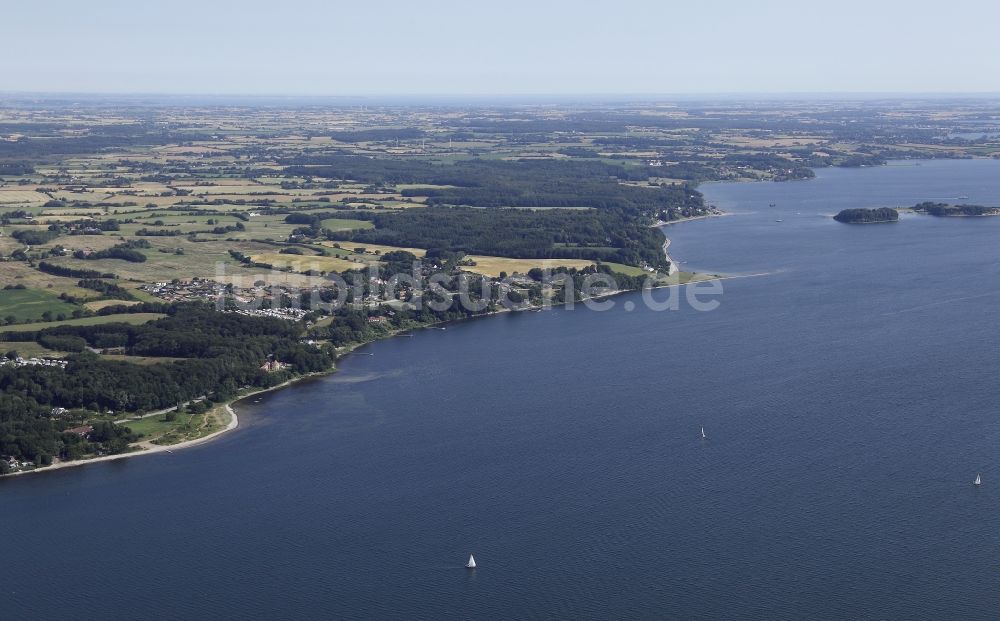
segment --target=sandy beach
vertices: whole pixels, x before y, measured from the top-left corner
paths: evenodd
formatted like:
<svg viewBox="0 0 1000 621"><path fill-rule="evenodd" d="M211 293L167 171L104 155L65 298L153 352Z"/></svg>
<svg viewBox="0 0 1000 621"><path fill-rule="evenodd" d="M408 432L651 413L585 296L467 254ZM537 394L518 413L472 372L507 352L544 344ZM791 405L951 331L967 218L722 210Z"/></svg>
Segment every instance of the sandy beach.
<svg viewBox="0 0 1000 621"><path fill-rule="evenodd" d="M210 441L221 435L237 428L239 424L238 416L230 404L223 406L230 415L230 420L226 427L205 436L171 445L156 445L149 442L141 442L133 445L139 450L121 454L100 456L87 459L68 461L56 461L52 465L28 470L13 472L4 476L16 476L53 471L66 468L86 465L106 461L110 461L165 452L171 453L175 451L194 446Z"/></svg>
<svg viewBox="0 0 1000 621"><path fill-rule="evenodd" d="M686 222L730 215L728 212L720 212L684 218L668 221L658 220L650 226L659 228L661 227L685 223Z"/></svg>
<svg viewBox="0 0 1000 621"><path fill-rule="evenodd" d="M280 384L270 387L251 391L232 400L223 406L230 416L229 422L225 428L216 431L202 437L169 445L157 445L148 441L138 442L133 444L138 450L126 453L102 456L65 462L56 460L52 465L14 472L2 476L16 476L53 471L65 468L80 466L106 461L110 461L167 452L169 453L212 441L222 435L235 429L239 426L239 418L232 405L241 401L263 393L284 388L304 379L334 372L335 367L327 371L306 374L292 378ZM144 414L140 418L164 413L172 408ZM128 423L127 419L118 422ZM345 355L348 351L340 355Z"/></svg>

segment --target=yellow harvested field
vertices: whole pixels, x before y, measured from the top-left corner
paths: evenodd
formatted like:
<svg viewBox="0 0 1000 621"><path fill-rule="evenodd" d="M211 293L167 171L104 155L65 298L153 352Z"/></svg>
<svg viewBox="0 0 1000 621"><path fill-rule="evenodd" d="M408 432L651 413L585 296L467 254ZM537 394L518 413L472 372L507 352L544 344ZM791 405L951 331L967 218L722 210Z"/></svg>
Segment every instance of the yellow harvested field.
<svg viewBox="0 0 1000 621"><path fill-rule="evenodd" d="M196 195L221 194L230 194L234 195L255 193L256 194L281 194L288 193L279 186L248 183L245 181L239 184L201 185L179 185L177 189L186 190Z"/></svg>
<svg viewBox="0 0 1000 621"><path fill-rule="evenodd" d="M85 307L95 312L103 308L111 306L130 306L141 303L139 301L125 300L98 300L84 303Z"/></svg>
<svg viewBox="0 0 1000 621"><path fill-rule="evenodd" d="M101 191L89 191L78 192L72 191L60 190L51 193L52 197L58 200L69 201L77 201L100 202L110 199L113 195L109 193ZM117 199L122 202L130 200L136 201L135 197L122 196Z"/></svg>
<svg viewBox="0 0 1000 621"><path fill-rule="evenodd" d="M334 243L338 243L343 250L352 251L357 247L361 247L365 248L367 254L376 254L374 253L384 254L388 252L399 251L404 251L409 252L418 257L423 257L426 253L425 249L405 247L400 247L385 245L355 242L328 242L322 242L322 245L332 247Z"/></svg>
<svg viewBox="0 0 1000 621"><path fill-rule="evenodd" d="M323 272L339 272L364 269L369 263L360 259L356 262L335 257L315 256L308 256L274 253L264 253L251 256L253 262L269 264L277 268L289 268L296 272L304 272L312 270L317 270Z"/></svg>
<svg viewBox="0 0 1000 621"><path fill-rule="evenodd" d="M173 196L166 196L162 197L158 196L144 196L132 197L132 200L140 205L140 210L148 204L152 204L158 207L165 207L180 203L191 203L191 197Z"/></svg>
<svg viewBox="0 0 1000 621"><path fill-rule="evenodd" d="M495 277L499 276L500 272L505 272L510 275L516 272L523 274L535 267L554 269L560 267L570 268L574 267L580 269L593 265L594 261L566 259L516 259L491 256L469 255L465 257L475 262L476 266L462 266L464 271Z"/></svg>
<svg viewBox="0 0 1000 621"><path fill-rule="evenodd" d="M51 212L44 212L37 217L37 220L46 223L61 222L74 221L78 220L82 217L86 217L92 215L97 215L90 213L69 213L53 215Z"/></svg>
<svg viewBox="0 0 1000 621"><path fill-rule="evenodd" d="M729 144L742 147L759 148L773 148L790 147L804 145L813 145L827 141L823 138L818 136L778 136L763 138L740 135L730 135L720 136L720 141Z"/></svg>
<svg viewBox="0 0 1000 621"><path fill-rule="evenodd" d="M274 193L264 194L226 194L222 193L216 194L210 194L206 193L203 198L192 195L183 198L183 202L194 205L197 204L203 204L210 200L271 200L277 202L288 203L292 202L292 199L297 197L291 194L286 193L272 194Z"/></svg>
<svg viewBox="0 0 1000 621"><path fill-rule="evenodd" d="M174 146L154 147L152 150L157 153L175 155L194 154L210 154L225 151L225 145L214 146Z"/></svg>
<svg viewBox="0 0 1000 621"><path fill-rule="evenodd" d="M50 200L47 195L39 192L22 190L23 189L12 190L4 188L0 190L0 204L44 203Z"/></svg>
<svg viewBox="0 0 1000 621"><path fill-rule="evenodd" d="M91 251L104 250L122 242L119 238L108 235L63 235L42 247L50 247L56 245L61 245L70 252L78 250Z"/></svg>
<svg viewBox="0 0 1000 621"><path fill-rule="evenodd" d="M3 267L0 271L0 289L4 286L22 284L31 288L45 289L56 295L66 293L83 299L94 298L100 295L95 291L81 288L77 286L78 279L51 275L35 269L25 262L12 261L2 263Z"/></svg>
<svg viewBox="0 0 1000 621"><path fill-rule="evenodd" d="M398 191L409 189L448 189L458 187L453 185L437 185L431 184L409 183L402 183L395 186Z"/></svg>
<svg viewBox="0 0 1000 621"><path fill-rule="evenodd" d="M3 235L5 236L0 236L0 256L7 256L19 249L23 249L24 245L17 240L9 236Z"/></svg>

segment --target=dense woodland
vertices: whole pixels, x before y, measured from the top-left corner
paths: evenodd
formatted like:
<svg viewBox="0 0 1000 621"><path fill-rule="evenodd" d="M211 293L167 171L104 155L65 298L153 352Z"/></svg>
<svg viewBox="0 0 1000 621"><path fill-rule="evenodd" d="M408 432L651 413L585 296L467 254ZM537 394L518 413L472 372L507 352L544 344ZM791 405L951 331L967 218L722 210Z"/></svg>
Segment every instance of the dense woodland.
<svg viewBox="0 0 1000 621"><path fill-rule="evenodd" d="M0 365L0 454L42 462L47 457L64 455L65 439L62 430L78 421L51 416L52 408L81 409L103 412L127 413L167 408L207 394L218 400L231 397L243 386L265 387L279 383L293 374L328 369L333 362L333 350L298 343L303 329L299 323L217 312L209 306L186 305L169 308L172 315L145 325L105 324L90 326L58 326L35 332L1 333L9 357L16 356L18 342L35 341L82 352L69 356L67 368ZM174 357L184 360L146 365L103 359L83 348L120 348L132 355ZM291 365L288 370L269 374L259 370L262 363L273 357Z"/></svg>
<svg viewBox="0 0 1000 621"><path fill-rule="evenodd" d="M895 209L889 208L868 209L864 208L854 208L843 210L834 216L834 219L843 223L873 223L896 222L899 218L899 214Z"/></svg>
<svg viewBox="0 0 1000 621"><path fill-rule="evenodd" d="M931 202L924 202L914 206L913 210L917 212L940 217L957 216L981 216L1000 215L1000 208L975 205L950 205L945 203Z"/></svg>
<svg viewBox="0 0 1000 621"><path fill-rule="evenodd" d="M397 245L520 258L565 258L598 259L635 265L667 266L661 250L663 235L649 227L655 219L668 220L708 213L701 194L687 185L654 185L646 182L655 171L647 166L628 166L588 160L554 161L469 160L450 165L411 160L336 155L302 158L285 169L286 174L345 179L376 184L429 184L435 187L405 188L403 196L426 197L428 208L392 212L321 214L326 216L368 219L374 223L375 229L325 232L330 240ZM321 228L320 215L290 214L287 222L307 224L312 228L298 233L317 236ZM532 209L528 208L575 207L571 210Z"/></svg>
<svg viewBox="0 0 1000 621"><path fill-rule="evenodd" d="M598 259L635 265L647 264L666 268L666 260L662 250L664 238L659 230L650 226L649 221L630 217L617 209L593 210L554 210L486 209L441 206L418 210L404 210L396 212L375 212L370 216L376 228L352 231L327 231L326 236L332 240L416 247L521 258L565 258Z"/></svg>
<svg viewBox="0 0 1000 621"><path fill-rule="evenodd" d="M462 205L480 207L588 207L602 209L619 209L631 215L702 209L701 196L691 188L682 186L626 185L620 182L643 183L662 172L648 166L611 164L593 160L539 161L468 160L452 164L437 164L421 160L335 155L295 158L296 163L285 168L285 174L343 179L375 184L421 184L452 187L408 188L401 193L405 196L426 196L430 204Z"/></svg>

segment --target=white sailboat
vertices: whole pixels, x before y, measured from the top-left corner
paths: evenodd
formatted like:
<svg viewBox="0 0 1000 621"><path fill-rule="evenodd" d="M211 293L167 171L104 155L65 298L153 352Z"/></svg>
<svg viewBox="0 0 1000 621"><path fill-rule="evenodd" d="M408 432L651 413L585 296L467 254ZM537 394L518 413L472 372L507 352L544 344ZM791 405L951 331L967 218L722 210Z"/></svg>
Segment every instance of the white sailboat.
<svg viewBox="0 0 1000 621"><path fill-rule="evenodd" d="M473 555L471 553L470 556L467 563L466 563L465 567L469 569L474 569L477 567L476 562Z"/></svg>
<svg viewBox="0 0 1000 621"><path fill-rule="evenodd" d="M707 439L707 436L705 432L704 427L701 427L701 438L703 439Z"/></svg>
<svg viewBox="0 0 1000 621"><path fill-rule="evenodd" d="M976 486L980 486L981 484L981 477L979 473L978 472L974 482L975 487Z"/></svg>

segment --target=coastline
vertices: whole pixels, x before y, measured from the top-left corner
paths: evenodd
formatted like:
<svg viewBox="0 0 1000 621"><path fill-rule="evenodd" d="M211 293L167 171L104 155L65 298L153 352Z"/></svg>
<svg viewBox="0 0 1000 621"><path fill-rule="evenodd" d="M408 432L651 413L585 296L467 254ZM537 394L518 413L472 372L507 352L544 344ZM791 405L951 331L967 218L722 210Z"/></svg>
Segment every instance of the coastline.
<svg viewBox="0 0 1000 621"><path fill-rule="evenodd" d="M669 254L669 248L672 242L670 238L665 237L665 240L662 246L663 253L669 265L668 268L667 273L668 277L680 271L676 262Z"/></svg>
<svg viewBox="0 0 1000 621"><path fill-rule="evenodd" d="M60 461L47 466L13 472L0 476L0 480L9 477L40 473L101 462L117 460L179 450L195 446L212 441L225 434L238 428L239 420L234 405L253 396L290 386L304 379L331 374L338 369L334 366L328 370L297 376L271 387L257 389L235 397L221 406L231 416L227 426L201 437L183 441L175 444L163 445L153 444L149 441L142 441L132 444L137 450L114 455L107 455L64 462ZM166 410L144 414L141 418L162 413ZM338 355L337 359L353 350L353 348Z"/></svg>
<svg viewBox="0 0 1000 621"><path fill-rule="evenodd" d="M107 455L64 462L60 461L47 466L0 475L0 479L11 477L52 471L98 463L180 450L212 441L240 426L238 416L233 406L241 401L260 394L288 387L308 378L325 376L337 372L340 359L365 345L392 338L421 329L429 329L445 324L475 320L511 312L537 311L559 306L568 306L570 302L554 304L544 302L539 305L531 305L521 308L504 308L454 321L437 322L410 329L401 329L371 341L351 344L338 351L333 366L326 370L296 376L272 387L261 388L233 398L222 405L230 416L228 426L201 437L169 445L157 445L145 440L132 444L138 450L114 455ZM692 279L686 282L671 282L656 284L651 288L658 289L739 277L713 274L703 279ZM634 292L639 290L628 289L596 294L577 301L598 300ZM701 219L728 215L724 213L714 213L665 223L659 222L654 225L658 227ZM663 251L671 266L668 276L677 275L680 271L667 253L671 240L665 236ZM168 410L145 413L138 418L154 416Z"/></svg>
<svg viewBox="0 0 1000 621"><path fill-rule="evenodd" d="M330 375L338 371L336 364L327 370L310 373L294 377L274 386L255 390L234 398L222 406L230 416L230 420L226 427L202 437L169 445L156 445L147 441L134 444L139 450L113 455L107 455L65 462L60 461L47 466L0 475L0 480L5 478L54 471L102 462L118 460L180 450L212 441L224 434L238 428L239 424L238 416L233 406L239 402L260 394L288 387L306 379ZM538 311L548 308L567 306L567 302L554 305L534 305L516 309L505 309L457 320L429 324L412 329L400 330L371 341L352 344L337 353L337 361L359 348L376 342L393 338L419 329L431 329L443 324L458 323L477 320L499 315L503 313ZM762 275L767 274L753 274L742 276L732 276L714 275L703 279L672 283L657 284L651 288L658 289L683 286L690 284ZM597 300L635 292L639 290L628 289L612 291L591 296L578 301ZM145 417L159 412L143 414Z"/></svg>
<svg viewBox="0 0 1000 621"><path fill-rule="evenodd" d="M718 211L712 213L673 220L668 221L658 220L650 226L657 228L699 220L718 217L722 217L731 215L729 212Z"/></svg>
<svg viewBox="0 0 1000 621"><path fill-rule="evenodd" d="M678 265L669 254L669 248L672 241L662 229L667 226L698 220L729 215L725 212L718 211L709 214L676 220L668 221L659 220L652 225L653 227L660 228L664 235L665 240L662 247L663 253L670 266L666 275L671 276L676 273L680 272Z"/></svg>
<svg viewBox="0 0 1000 621"><path fill-rule="evenodd" d="M175 450L187 448L211 441L221 435L237 428L239 424L239 419L231 404L227 403L223 406L230 416L230 420L226 427L201 437L171 445L155 445L148 442L137 443L138 450L114 455L107 455L84 459L69 461L60 461L47 466L9 473L0 478L10 477L54 471L67 468L87 465L95 463L166 452L171 453Z"/></svg>

